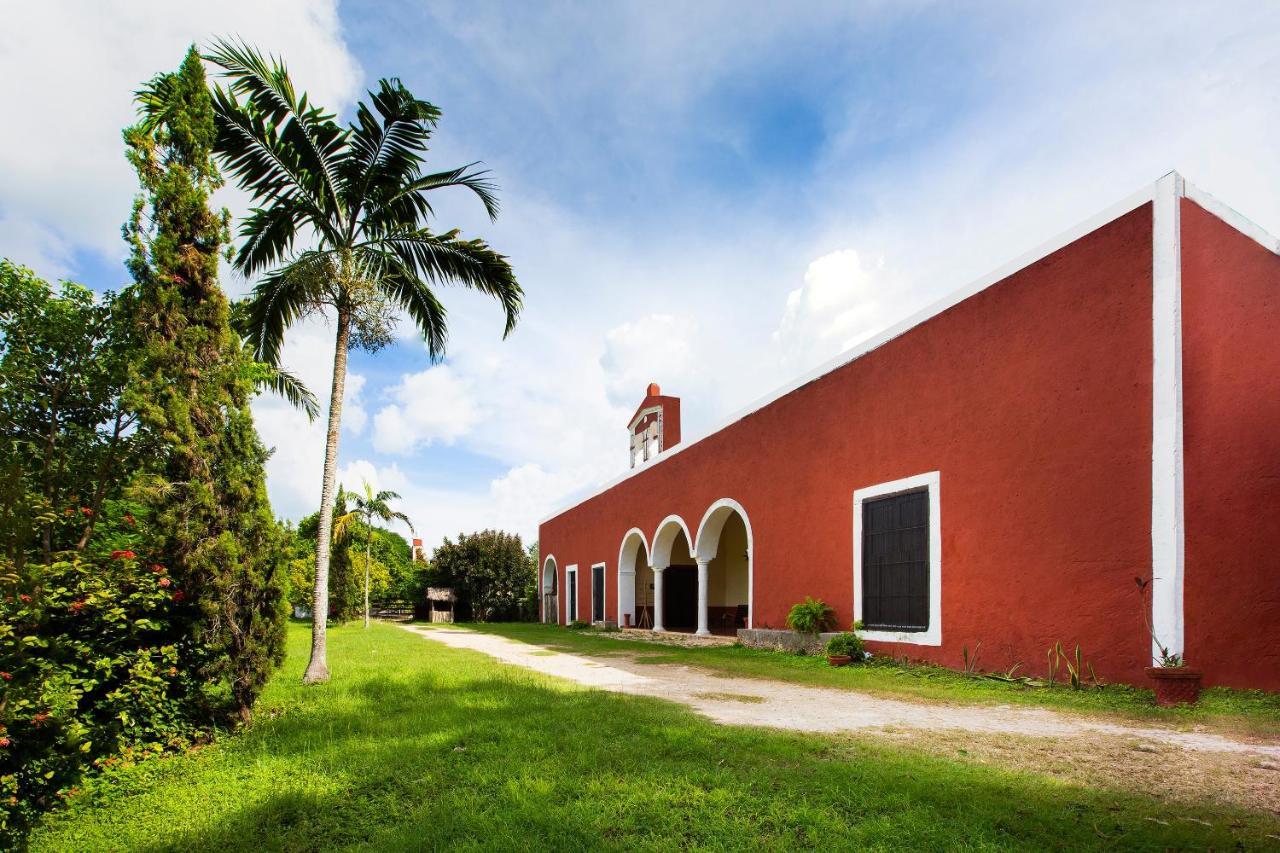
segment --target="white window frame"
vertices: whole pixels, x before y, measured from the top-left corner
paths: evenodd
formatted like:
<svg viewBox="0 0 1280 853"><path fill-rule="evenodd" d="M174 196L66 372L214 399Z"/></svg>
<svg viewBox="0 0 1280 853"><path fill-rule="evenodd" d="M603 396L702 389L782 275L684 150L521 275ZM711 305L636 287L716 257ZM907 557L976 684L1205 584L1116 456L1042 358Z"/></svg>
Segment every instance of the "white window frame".
<svg viewBox="0 0 1280 853"><path fill-rule="evenodd" d="M607 564L603 562L592 564L591 576L593 587L591 597L591 606L592 608L591 619L592 624L603 624L607 619ZM602 594L601 598L603 611L599 620L595 619L594 607L595 595L595 569L601 569L602 587Z"/></svg>
<svg viewBox="0 0 1280 853"><path fill-rule="evenodd" d="M564 594L565 604L565 618L563 624L567 626L577 618L578 608L578 600L580 579L578 575L578 564L566 565ZM571 587L573 592L572 610L570 604L568 591ZM574 576L574 581L571 586L568 579L571 572Z"/></svg>
<svg viewBox="0 0 1280 853"><path fill-rule="evenodd" d="M853 494L853 565L854 613L857 620L862 620L862 534L863 504L867 501L925 488L928 492L929 512L929 622L926 631L861 630L858 634L866 640L932 646L942 646L942 589L940 471L926 473L855 490Z"/></svg>

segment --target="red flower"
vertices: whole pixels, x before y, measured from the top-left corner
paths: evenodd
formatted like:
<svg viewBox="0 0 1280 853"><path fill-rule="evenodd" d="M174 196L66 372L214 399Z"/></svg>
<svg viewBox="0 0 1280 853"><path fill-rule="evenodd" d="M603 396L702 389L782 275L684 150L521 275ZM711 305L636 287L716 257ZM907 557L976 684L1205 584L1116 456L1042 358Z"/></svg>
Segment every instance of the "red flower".
<svg viewBox="0 0 1280 853"><path fill-rule="evenodd" d="M6 671L0 671L0 679L7 681L12 680L12 674Z"/></svg>
<svg viewBox="0 0 1280 853"><path fill-rule="evenodd" d="M180 602L185 599L185 593L181 590L177 590L172 594L172 599L176 602Z"/></svg>
<svg viewBox="0 0 1280 853"><path fill-rule="evenodd" d="M159 581L159 585L162 587L166 587L170 586L171 582L169 578L163 577Z"/></svg>
<svg viewBox="0 0 1280 853"><path fill-rule="evenodd" d="M41 726L49 720L50 714L46 711L41 711L34 715L32 722L36 727Z"/></svg>
<svg viewBox="0 0 1280 853"><path fill-rule="evenodd" d="M137 556L132 550L116 550L111 553L111 558L116 560L125 559L133 559Z"/></svg>
<svg viewBox="0 0 1280 853"><path fill-rule="evenodd" d="M84 607L86 602L83 600L75 600L70 606L70 610L74 612L78 612Z"/></svg>
<svg viewBox="0 0 1280 853"><path fill-rule="evenodd" d="M64 516L70 516L74 514L75 508L69 507L64 510Z"/></svg>
<svg viewBox="0 0 1280 853"><path fill-rule="evenodd" d="M93 510L89 508L85 507L81 507L80 510L81 514L88 517L93 515Z"/></svg>
<svg viewBox="0 0 1280 853"><path fill-rule="evenodd" d="M7 748L10 746L11 742L8 737L0 737L0 748Z"/></svg>
<svg viewBox="0 0 1280 853"><path fill-rule="evenodd" d="M166 570L164 567L158 564L153 564L151 568L152 572L158 574L164 574Z"/></svg>
<svg viewBox="0 0 1280 853"><path fill-rule="evenodd" d="M135 518L129 513L125 513L124 518L125 522L131 526L135 526L136 522Z"/></svg>
<svg viewBox="0 0 1280 853"><path fill-rule="evenodd" d="M19 598L22 602L26 603L30 603L32 600L31 596L27 594L20 594Z"/></svg>

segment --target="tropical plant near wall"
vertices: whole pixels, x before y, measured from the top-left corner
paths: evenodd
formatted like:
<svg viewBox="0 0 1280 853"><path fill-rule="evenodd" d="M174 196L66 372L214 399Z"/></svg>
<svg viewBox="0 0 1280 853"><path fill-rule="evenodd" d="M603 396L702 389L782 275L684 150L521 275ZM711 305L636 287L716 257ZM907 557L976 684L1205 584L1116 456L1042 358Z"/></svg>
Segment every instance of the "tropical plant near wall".
<svg viewBox="0 0 1280 853"><path fill-rule="evenodd" d="M486 173L468 166L424 175L424 156L441 111L413 95L398 79L382 79L345 128L295 89L283 63L241 43L218 41L206 58L222 69L227 86L214 89L218 126L217 151L227 171L254 196L257 205L239 229L243 241L233 263L247 277L260 279L249 302L247 330L260 361L277 366L286 329L310 314L332 314L336 333L316 555L312 656L303 680L313 682L327 680L325 620L335 478L348 350L352 346L374 351L388 344L399 312L407 314L423 336L433 361L444 354L447 336L446 313L432 286L453 282L497 298L506 315L504 334L513 330L524 298L508 260L479 239L462 239L456 230L438 234L426 226L434 212L427 194L444 187L465 187L480 199L492 219L499 209Z"/></svg>
<svg viewBox="0 0 1280 853"><path fill-rule="evenodd" d="M830 629L834 624L834 616L833 609L820 599L815 599L806 595L805 601L798 603L791 608L786 619L787 624L792 630L805 634L817 634Z"/></svg>
<svg viewBox="0 0 1280 853"><path fill-rule="evenodd" d="M407 515L391 508L390 502L401 498L395 491L382 490L375 493L368 482L363 481L363 492L346 492L354 509L334 520L334 539L339 541L349 536L357 522L362 522L365 528L365 546L363 601L363 625L367 628L369 624L370 592L370 564L372 559L373 527L374 520L389 522L396 520L403 522L413 532L414 528Z"/></svg>

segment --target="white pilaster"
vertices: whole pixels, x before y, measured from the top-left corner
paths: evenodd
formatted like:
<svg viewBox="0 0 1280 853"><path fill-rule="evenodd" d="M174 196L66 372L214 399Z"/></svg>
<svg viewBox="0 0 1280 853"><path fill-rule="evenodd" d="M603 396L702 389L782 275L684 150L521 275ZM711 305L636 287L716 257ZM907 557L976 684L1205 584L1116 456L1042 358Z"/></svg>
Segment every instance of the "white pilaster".
<svg viewBox="0 0 1280 853"><path fill-rule="evenodd" d="M654 619L653 632L663 632L666 630L663 624L663 576L665 567L661 567L653 566L654 578Z"/></svg>
<svg viewBox="0 0 1280 853"><path fill-rule="evenodd" d="M708 625L708 560L698 558L697 563L697 629L695 633L698 636L710 636Z"/></svg>
<svg viewBox="0 0 1280 853"><path fill-rule="evenodd" d="M1152 624L1153 630L1152 657L1157 660L1161 644L1172 654L1184 654L1183 595L1184 551L1183 431L1180 200L1184 193L1183 179L1175 172L1158 180L1153 203L1153 380L1152 403L1153 422L1152 445Z"/></svg>

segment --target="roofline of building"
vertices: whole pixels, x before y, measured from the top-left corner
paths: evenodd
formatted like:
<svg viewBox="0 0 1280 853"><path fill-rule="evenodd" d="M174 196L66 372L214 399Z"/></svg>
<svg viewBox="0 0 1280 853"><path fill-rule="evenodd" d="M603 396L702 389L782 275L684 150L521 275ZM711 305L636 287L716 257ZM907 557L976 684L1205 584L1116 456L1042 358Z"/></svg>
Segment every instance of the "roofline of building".
<svg viewBox="0 0 1280 853"><path fill-rule="evenodd" d="M953 291L920 311L851 347L814 369L783 385L728 416L697 439L684 441L640 467L628 470L584 495L576 496L539 521L540 526L631 478L644 473L778 400L875 350L960 303L1147 203L1154 203L1159 182L1170 175L1181 177L1175 170L990 272ZM1280 255L1280 240L1218 199L1184 180L1182 194L1275 254Z"/></svg>

